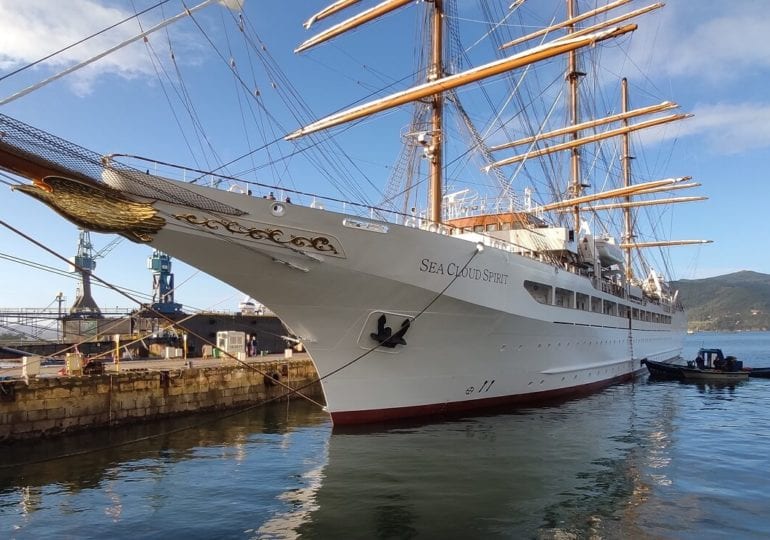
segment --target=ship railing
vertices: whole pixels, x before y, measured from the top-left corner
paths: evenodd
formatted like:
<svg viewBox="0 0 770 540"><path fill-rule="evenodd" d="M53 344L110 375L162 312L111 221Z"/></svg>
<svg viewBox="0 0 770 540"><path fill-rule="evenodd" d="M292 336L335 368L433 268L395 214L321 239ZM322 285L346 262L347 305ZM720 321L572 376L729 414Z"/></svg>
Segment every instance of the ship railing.
<svg viewBox="0 0 770 540"><path fill-rule="evenodd" d="M206 172L153 161L146 173L166 178L173 179L252 197L263 198L340 213L358 218L413 227L440 235L451 235L481 243L486 246L541 261L577 274L582 274L581 270L573 265L564 265L556 256L478 232L469 233L455 227L429 220L425 211L414 209L405 214L392 203L387 203L377 206L324 196L288 188L221 174L213 174ZM493 213L520 212L523 206L516 197L483 198L475 195L471 197L456 197L452 200L447 199L445 217L468 217ZM113 163L119 158L120 166L125 166L138 170L137 158L146 166L144 159L133 156L114 155L109 158Z"/></svg>
<svg viewBox="0 0 770 540"><path fill-rule="evenodd" d="M499 214L520 212L524 211L519 199L515 196L495 197L482 197L477 194L467 195L466 190L444 196L444 219L448 220L492 214Z"/></svg>
<svg viewBox="0 0 770 540"><path fill-rule="evenodd" d="M465 233L461 229L427 219L426 212L413 209L408 214L390 207L367 205L276 186L272 186L255 182L246 182L220 175L207 175L203 177L193 177L194 182L227 191L263 198L274 198L279 201L286 201L288 197L292 204L298 204L321 210L331 211L366 219L417 228L440 235L461 235L465 238L472 235L476 241L486 246L548 262L556 262L554 259L525 247L481 233ZM516 198L509 197L480 199L477 204L466 204L467 201L456 201L455 206L446 213L455 217L481 215L491 212L509 212L520 207ZM151 173L165 176L163 171L157 170ZM189 175L181 179L190 181Z"/></svg>

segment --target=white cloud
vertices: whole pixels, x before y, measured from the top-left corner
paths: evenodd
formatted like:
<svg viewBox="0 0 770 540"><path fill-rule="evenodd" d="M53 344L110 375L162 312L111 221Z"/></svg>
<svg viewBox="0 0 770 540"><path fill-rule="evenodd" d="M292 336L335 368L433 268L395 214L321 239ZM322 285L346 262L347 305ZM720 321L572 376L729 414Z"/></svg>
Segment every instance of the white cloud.
<svg viewBox="0 0 770 540"><path fill-rule="evenodd" d="M733 155L758 149L770 147L770 103L716 103L696 106L692 111L695 117L664 127L651 129L639 134L639 138L646 145L668 140L693 136L701 137L711 153L722 155Z"/></svg>
<svg viewBox="0 0 770 540"><path fill-rule="evenodd" d="M726 79L735 79L745 71L753 72L770 68L770 40L766 40L767 30L767 5L763 2L719 2L717 9L709 9L697 2L675 3L671 15L660 34L667 36L668 47L662 48L667 51L662 67L670 74L676 76L697 76L713 83ZM698 21L704 15L712 18ZM697 13L702 7L706 8L702 13Z"/></svg>
<svg viewBox="0 0 770 540"><path fill-rule="evenodd" d="M65 2L48 0L0 0L0 69L7 72L35 61L66 47L133 14L133 12L105 6L94 0L69 0ZM128 79L155 74L145 46L139 41L104 58L68 76L67 81L75 92L82 95L90 92L94 82L100 75L111 74ZM93 56L141 32L137 21L130 21L122 25L73 48L56 55L37 66L37 78L41 79ZM152 24L143 20L145 30Z"/></svg>
<svg viewBox="0 0 770 540"><path fill-rule="evenodd" d="M770 147L770 103L740 103L736 104L718 103L695 107L692 131L704 136L713 150L722 154L736 154L760 148Z"/></svg>
<svg viewBox="0 0 770 540"><path fill-rule="evenodd" d="M634 63L625 62L624 68L638 67L647 71L645 77L635 76L635 83L643 85L647 75L652 78L653 93L683 104L683 112L694 113L694 118L638 133L638 137L646 144L677 138L701 137L704 148L717 155L732 155L763 148L770 148L770 104L761 88L770 75L770 40L766 39L767 2L762 0L747 0L728 2L720 0L672 0L654 15L639 19L640 28L632 41L630 54ZM616 53L612 66L620 72L625 58Z"/></svg>
<svg viewBox="0 0 770 540"><path fill-rule="evenodd" d="M656 72L672 77L689 77L695 85L705 83L715 86L722 86L732 83L746 75L750 75L770 69L770 40L766 39L767 25L767 2L749 0L726 2L722 0L673 0L664 9L638 19L640 25L632 44L633 55L638 58L647 58Z"/></svg>

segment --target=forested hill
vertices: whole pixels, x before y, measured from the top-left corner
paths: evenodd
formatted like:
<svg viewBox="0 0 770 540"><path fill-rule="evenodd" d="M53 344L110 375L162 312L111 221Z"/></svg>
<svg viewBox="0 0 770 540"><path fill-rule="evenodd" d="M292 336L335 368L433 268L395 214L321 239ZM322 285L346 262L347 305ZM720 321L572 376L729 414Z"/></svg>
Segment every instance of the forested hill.
<svg viewBox="0 0 770 540"><path fill-rule="evenodd" d="M770 329L770 275L749 271L741 271L736 273L696 280L683 280L672 282L672 288L680 290L679 297L687 309L690 329L695 330L729 331L764 330Z"/></svg>

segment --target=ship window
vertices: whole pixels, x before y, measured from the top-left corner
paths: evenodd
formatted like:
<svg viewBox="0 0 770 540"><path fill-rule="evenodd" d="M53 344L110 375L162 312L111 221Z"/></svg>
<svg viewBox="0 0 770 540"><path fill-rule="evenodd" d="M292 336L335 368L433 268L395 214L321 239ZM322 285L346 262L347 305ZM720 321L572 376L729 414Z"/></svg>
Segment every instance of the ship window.
<svg viewBox="0 0 770 540"><path fill-rule="evenodd" d="M639 318L639 311L637 308L633 308L632 311L632 318L638 320Z"/></svg>
<svg viewBox="0 0 770 540"><path fill-rule="evenodd" d="M524 287L537 302L544 304L551 304L550 300L552 288L547 285L526 280L524 283Z"/></svg>
<svg viewBox="0 0 770 540"><path fill-rule="evenodd" d="M590 297L588 295L580 293L576 293L576 308L580 310L587 311L589 310L590 301Z"/></svg>
<svg viewBox="0 0 770 540"><path fill-rule="evenodd" d="M613 302L605 301L604 302L604 313L608 315L616 315L617 313L617 304Z"/></svg>
<svg viewBox="0 0 770 540"><path fill-rule="evenodd" d="M484 231L484 226L482 225L475 225L473 231L479 233L483 233Z"/></svg>
<svg viewBox="0 0 770 540"><path fill-rule="evenodd" d="M555 305L570 308L574 307L574 292L572 291L560 288L556 288L555 301Z"/></svg>
<svg viewBox="0 0 770 540"><path fill-rule="evenodd" d="M596 297L592 297L591 300L591 311L593 312L600 313L602 310L602 301L601 299Z"/></svg>
<svg viewBox="0 0 770 540"><path fill-rule="evenodd" d="M506 222L501 224L501 230L505 231L511 229L511 224L510 222Z"/></svg>
<svg viewBox="0 0 770 540"><path fill-rule="evenodd" d="M488 232L492 232L497 231L498 227L497 224L496 224L492 223L494 224L489 224L485 227Z"/></svg>

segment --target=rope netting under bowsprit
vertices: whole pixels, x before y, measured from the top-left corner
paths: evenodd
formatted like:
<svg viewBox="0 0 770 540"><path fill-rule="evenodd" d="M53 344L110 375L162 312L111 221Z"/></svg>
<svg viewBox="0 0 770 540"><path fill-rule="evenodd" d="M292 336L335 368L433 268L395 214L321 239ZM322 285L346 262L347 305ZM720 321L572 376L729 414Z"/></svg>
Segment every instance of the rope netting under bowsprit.
<svg viewBox="0 0 770 540"><path fill-rule="evenodd" d="M64 176L69 175L78 178L86 178L96 181L100 180L103 168L100 155L87 149L11 118L0 113L0 145L4 151L18 158L51 170L55 170Z"/></svg>
<svg viewBox="0 0 770 540"><path fill-rule="evenodd" d="M97 182L104 182L117 189L135 195L196 208L202 210L231 215L242 215L246 212L209 198L178 184L118 162L104 159L100 154L4 115L0 113L0 153L7 154L17 160L31 164L52 174L79 179L86 179ZM8 166L10 172L21 173L14 166Z"/></svg>

